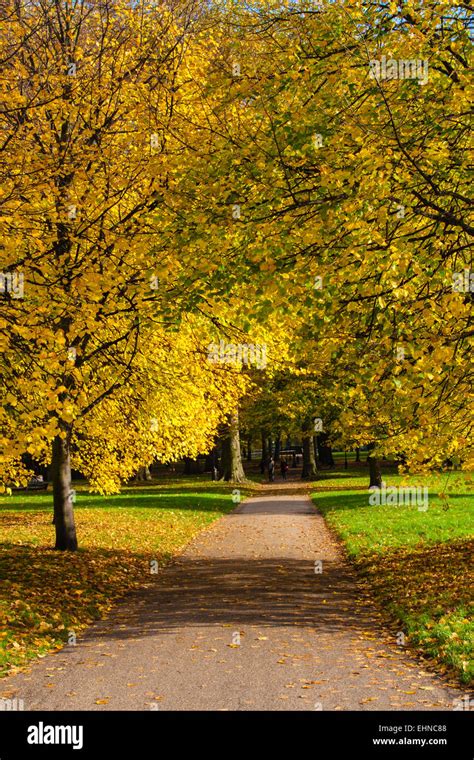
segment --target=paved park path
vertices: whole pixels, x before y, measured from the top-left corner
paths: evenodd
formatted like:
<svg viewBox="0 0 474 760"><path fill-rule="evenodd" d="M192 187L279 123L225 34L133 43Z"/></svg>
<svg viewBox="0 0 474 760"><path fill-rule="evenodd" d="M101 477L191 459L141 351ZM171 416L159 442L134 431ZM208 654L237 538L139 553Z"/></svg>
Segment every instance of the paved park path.
<svg viewBox="0 0 474 760"><path fill-rule="evenodd" d="M454 699L463 694L449 687L396 645L396 629L390 629L343 557L338 546L301 485L287 483L282 494L280 486L267 486L259 497L251 498L197 537L180 557L153 577L153 583L115 607L109 618L91 627L76 643L35 663L28 672L11 676L0 683L0 694L24 699L25 710L148 710L316 710L452 709ZM317 561L322 561L322 573L314 572Z"/></svg>

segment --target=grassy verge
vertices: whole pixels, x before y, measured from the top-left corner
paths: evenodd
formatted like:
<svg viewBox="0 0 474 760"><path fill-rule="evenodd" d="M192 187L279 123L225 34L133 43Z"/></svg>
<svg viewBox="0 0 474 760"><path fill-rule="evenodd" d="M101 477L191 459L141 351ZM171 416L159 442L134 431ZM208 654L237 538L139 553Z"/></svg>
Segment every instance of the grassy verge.
<svg viewBox="0 0 474 760"><path fill-rule="evenodd" d="M317 483L313 498L316 505L342 539L349 555L372 588L376 597L400 623L408 644L437 661L441 669L455 674L463 684L474 680L474 634L471 567L473 554L474 520L471 478L457 472L421 479L399 476L387 469L383 476L387 486L414 485L429 486L429 505L427 511L419 511L417 506L369 506L367 490L357 490L368 484L367 470L359 470L325 473Z"/></svg>
<svg viewBox="0 0 474 760"><path fill-rule="evenodd" d="M181 550L196 534L235 506L231 497L232 487L197 479L181 479L156 485L125 488L121 494L108 497L88 493L83 486L77 486L76 518L80 549L77 553L61 553L50 550L55 538L52 522L52 494L20 492L0 498L0 676L25 665L30 660L64 644L94 620L104 616L115 602L129 591L150 581L151 562L155 560L160 567Z"/></svg>

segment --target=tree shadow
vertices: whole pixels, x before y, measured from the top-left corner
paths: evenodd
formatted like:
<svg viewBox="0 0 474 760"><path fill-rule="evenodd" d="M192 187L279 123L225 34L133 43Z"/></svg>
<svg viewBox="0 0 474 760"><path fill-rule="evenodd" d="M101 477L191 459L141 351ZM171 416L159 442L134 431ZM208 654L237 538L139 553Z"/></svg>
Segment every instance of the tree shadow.
<svg viewBox="0 0 474 760"><path fill-rule="evenodd" d="M117 508L142 509L146 508L155 509L173 509L215 511L227 511L226 501L230 499L234 487L230 484L212 484L208 482L194 485L150 486L137 486L132 489L124 488L121 493L107 496L92 494L86 489L76 491L75 509L110 509ZM32 499L26 492L20 492L0 500L0 516L7 512L16 512L53 510L53 497L52 492L36 493ZM246 492L246 488L242 486L242 493Z"/></svg>
<svg viewBox="0 0 474 760"><path fill-rule="evenodd" d="M324 633L351 629L356 635L372 629L380 621L371 602L357 584L352 570L338 561L322 560L321 573L316 560L298 560L286 557L271 559L196 559L183 556L159 572L154 583L127 596L126 604L122 604L114 609L108 619L100 622L87 635L99 640L105 638L114 640L165 633L172 634L185 626L231 626L233 630L240 630L246 626L269 627L309 628Z"/></svg>
<svg viewBox="0 0 474 760"><path fill-rule="evenodd" d="M443 610L470 599L469 588L463 580L473 545L466 541L413 549L397 548L362 566L360 575L348 564L318 556L300 559L284 555L268 558L212 556L208 558L185 554L174 559L154 575L150 573L150 556L122 551L89 549L67 558L61 553L23 546L12 547L9 560L0 562L0 570L7 571L17 598L26 603L31 620L43 618L46 604L64 620L76 620L81 608L97 619L99 600L114 605L106 617L94 623L80 638L87 644L142 638L159 634L173 635L185 628L219 627L232 640L232 633L252 626L262 630L277 627L294 631L305 629L320 635L348 632L355 637L379 635L386 642L389 631L393 644L400 626L395 617L380 616L380 609L371 601L370 588L387 607L397 605L409 595L410 605L421 616L428 608ZM143 571L143 586L127 593L127 575L133 564ZM46 642L52 633L35 628L31 630L36 643L42 639ZM88 592L80 596L60 592L74 585L78 590L86 585ZM450 570L441 584L433 584L441 566ZM66 647L60 655L72 653L75 649ZM156 556L159 564L170 558ZM30 623L23 616L19 626Z"/></svg>

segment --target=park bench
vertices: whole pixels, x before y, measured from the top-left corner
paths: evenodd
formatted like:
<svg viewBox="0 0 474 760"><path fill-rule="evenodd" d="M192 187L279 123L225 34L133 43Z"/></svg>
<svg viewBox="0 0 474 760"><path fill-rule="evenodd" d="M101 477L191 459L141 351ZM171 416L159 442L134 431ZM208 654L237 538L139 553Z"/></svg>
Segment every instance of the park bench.
<svg viewBox="0 0 474 760"><path fill-rule="evenodd" d="M27 486L17 486L12 487L12 491L38 491L47 490L48 486L48 481L44 481L30 480Z"/></svg>
<svg viewBox="0 0 474 760"><path fill-rule="evenodd" d="M47 490L48 486L48 481L36 481L34 482L30 482L26 488L26 490Z"/></svg>

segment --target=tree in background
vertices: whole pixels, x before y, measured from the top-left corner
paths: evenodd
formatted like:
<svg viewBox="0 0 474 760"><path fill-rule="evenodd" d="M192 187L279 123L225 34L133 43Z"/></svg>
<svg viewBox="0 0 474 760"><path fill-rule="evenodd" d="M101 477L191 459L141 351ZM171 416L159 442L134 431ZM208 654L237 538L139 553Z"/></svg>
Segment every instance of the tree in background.
<svg viewBox="0 0 474 760"><path fill-rule="evenodd" d="M345 446L375 444L373 456L403 453L411 470L436 467L454 453L468 464L472 459L471 351L472 337L472 227L469 217L469 58L472 50L465 10L456 3L411 3L411 7L353 2L318 6L308 2L296 10L266 3L259 9L239 9L235 47L241 75L235 86L235 99L246 112L227 150L227 172L243 202L244 225L235 238L235 247L244 247L256 270L268 272L273 280L272 298L260 299L262 314L272 302L291 326L294 348L311 374L333 379L333 404L341 410L340 423L333 429Z"/></svg>

